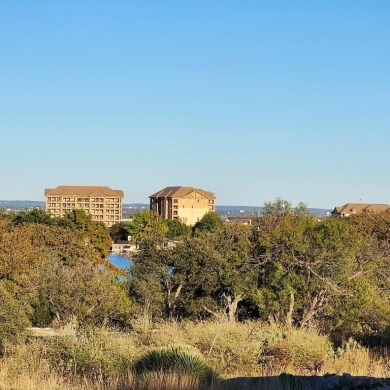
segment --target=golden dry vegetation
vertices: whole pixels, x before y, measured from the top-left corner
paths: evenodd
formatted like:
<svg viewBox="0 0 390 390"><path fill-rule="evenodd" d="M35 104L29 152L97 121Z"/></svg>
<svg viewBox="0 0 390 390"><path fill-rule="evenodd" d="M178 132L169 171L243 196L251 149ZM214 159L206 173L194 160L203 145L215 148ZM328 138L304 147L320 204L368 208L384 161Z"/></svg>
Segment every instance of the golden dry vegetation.
<svg viewBox="0 0 390 390"><path fill-rule="evenodd" d="M55 337L30 337L26 343L6 345L4 356L0 359L0 388L6 390L28 389L33 390L103 389L108 390L140 389L157 390L198 390L213 389L230 390L245 388L238 382L232 383L224 382L223 379L238 377L273 377L283 373L309 376L313 374L321 375L327 372L340 374L348 372L355 376L390 377L390 356L384 351L370 351L351 340L342 347L335 351L327 337L320 335L316 332L281 328L258 322L236 323L219 322L187 323L165 322L146 328L141 324L135 324L134 331L127 333L116 332L103 328L97 328L81 332L77 336ZM212 384L200 381L196 373L191 374L173 370L151 371L136 375L132 369L134 361L147 352L173 345L182 346L196 350L215 374ZM269 386L264 382L261 389L275 388L275 383ZM257 389L249 384L245 382L245 387Z"/></svg>

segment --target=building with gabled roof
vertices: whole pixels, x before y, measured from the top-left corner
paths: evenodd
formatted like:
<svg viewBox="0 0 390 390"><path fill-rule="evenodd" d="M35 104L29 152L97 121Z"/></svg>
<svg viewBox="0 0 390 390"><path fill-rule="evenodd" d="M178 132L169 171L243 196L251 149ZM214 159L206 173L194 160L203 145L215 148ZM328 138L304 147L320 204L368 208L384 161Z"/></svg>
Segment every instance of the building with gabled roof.
<svg viewBox="0 0 390 390"><path fill-rule="evenodd" d="M150 209L160 215L165 219L174 220L179 220L191 226L200 220L206 213L215 211L215 197L214 193L193 187L183 186L171 186L163 189L149 196L150 200Z"/></svg>
<svg viewBox="0 0 390 390"><path fill-rule="evenodd" d="M353 215L359 214L365 212L370 212L375 213L389 211L390 213L390 204L372 204L352 203L348 203L342 206L336 207L331 214L343 217L347 217Z"/></svg>
<svg viewBox="0 0 390 390"><path fill-rule="evenodd" d="M94 222L103 222L107 227L111 227L113 224L121 222L123 209L123 198L124 194L122 190L114 190L106 186L68 186L62 185L52 189L45 189L46 205L46 211L56 217L64 217L65 214L75 209L83 209L86 213L91 215Z"/></svg>

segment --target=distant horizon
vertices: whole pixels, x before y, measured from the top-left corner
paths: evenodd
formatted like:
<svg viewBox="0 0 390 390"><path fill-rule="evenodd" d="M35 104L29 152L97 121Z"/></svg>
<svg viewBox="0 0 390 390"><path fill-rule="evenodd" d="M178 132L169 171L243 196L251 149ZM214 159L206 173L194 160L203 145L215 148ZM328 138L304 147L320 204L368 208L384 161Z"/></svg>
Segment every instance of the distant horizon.
<svg viewBox="0 0 390 390"><path fill-rule="evenodd" d="M293 203L288 199L281 198L291 203L292 207L296 207L300 203L304 203L307 207L309 209L327 210L331 210L335 208L335 207L339 207L349 203L362 204L390 204L387 202L370 202L364 201L360 199L358 201L354 201L340 202L339 203L328 207L322 206L320 207L316 206L312 206L306 202L301 201L296 204ZM252 204L230 203L232 204L218 204L218 196L216 202L216 207L253 207L262 208L266 202L270 202L275 201L278 197L277 198L265 201L261 204L254 205ZM0 199L0 203L3 202L37 202L46 203L45 199L35 200L37 199ZM143 202L137 201L132 201L124 200L123 203L124 205L128 204L132 204L149 205L148 201Z"/></svg>
<svg viewBox="0 0 390 390"><path fill-rule="evenodd" d="M248 208L252 207L257 208L263 208L265 204L261 205L257 205L239 204L216 204L216 208L221 207L237 207L235 208L243 207ZM28 202L41 203L45 203L45 200L20 199L0 199L0 203L7 202ZM150 204L147 202L133 202L125 201L124 200L123 205L140 205L147 206ZM308 206L308 209L319 210L332 210L332 209L337 206L329 207L312 207ZM294 207L297 205L291 205Z"/></svg>
<svg viewBox="0 0 390 390"><path fill-rule="evenodd" d="M238 206L247 207L264 207L264 203L267 202L276 200L276 198L271 200L263 202L262 204L252 205L254 204L218 204L217 202L216 207L222 206L227 207L240 207ZM0 202L41 202L45 203L44 199L40 200L32 199L0 199ZM306 201L301 203L306 204L308 208L313 209L320 209L327 210L332 209L337 206L325 207L318 207L307 205ZM136 204L149 205L149 203L148 202L132 201L125 200L124 199L123 204ZM297 206L299 202L296 204L294 204L287 199L283 200L289 201L292 205L293 207ZM345 202L339 205L343 205L347 203L360 203L358 202ZM367 203L371 204L375 202L360 202L363 203ZM218 200L218 196L216 199Z"/></svg>

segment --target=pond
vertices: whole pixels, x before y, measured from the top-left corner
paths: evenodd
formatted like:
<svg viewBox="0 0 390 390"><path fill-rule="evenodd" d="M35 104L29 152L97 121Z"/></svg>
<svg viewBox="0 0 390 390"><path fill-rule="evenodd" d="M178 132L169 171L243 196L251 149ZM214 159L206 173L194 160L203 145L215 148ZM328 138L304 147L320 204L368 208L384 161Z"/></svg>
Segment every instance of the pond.
<svg viewBox="0 0 390 390"><path fill-rule="evenodd" d="M108 255L107 260L110 262L119 268L120 268L124 269L129 267L132 261L129 255L120 253L112 253L112 252Z"/></svg>

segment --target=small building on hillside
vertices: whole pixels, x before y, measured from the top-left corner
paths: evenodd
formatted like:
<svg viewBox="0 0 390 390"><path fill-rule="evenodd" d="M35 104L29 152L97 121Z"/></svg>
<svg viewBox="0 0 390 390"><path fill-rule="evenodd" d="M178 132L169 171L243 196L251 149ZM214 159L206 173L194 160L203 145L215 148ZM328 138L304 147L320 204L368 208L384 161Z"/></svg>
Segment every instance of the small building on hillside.
<svg viewBox="0 0 390 390"><path fill-rule="evenodd" d="M346 217L353 215L360 214L364 212L376 213L381 212L390 211L390 204L374 204L352 203L348 203L344 205L339 207L335 207L333 211L332 210L332 215Z"/></svg>
<svg viewBox="0 0 390 390"><path fill-rule="evenodd" d="M115 253L120 253L135 252L137 251L137 247L128 240L120 240L112 243L111 251Z"/></svg>
<svg viewBox="0 0 390 390"><path fill-rule="evenodd" d="M91 215L94 222L103 222L107 227L111 227L113 224L121 222L123 210L123 198L124 194L122 190L114 190L106 186L70 186L62 185L52 189L45 189L46 205L46 211L56 217L64 217L66 213L76 209L83 209L86 213Z"/></svg>
<svg viewBox="0 0 390 390"><path fill-rule="evenodd" d="M150 196L150 209L160 215L165 219L174 220L180 220L188 225L192 226L202 218L207 212L215 212L215 197L214 193L197 188L180 186L173 186L171 187L167 187Z"/></svg>
<svg viewBox="0 0 390 390"><path fill-rule="evenodd" d="M227 218L223 221L229 224L235 224L240 225L251 226L252 224L252 219L250 218L242 218L235 217L231 218Z"/></svg>

